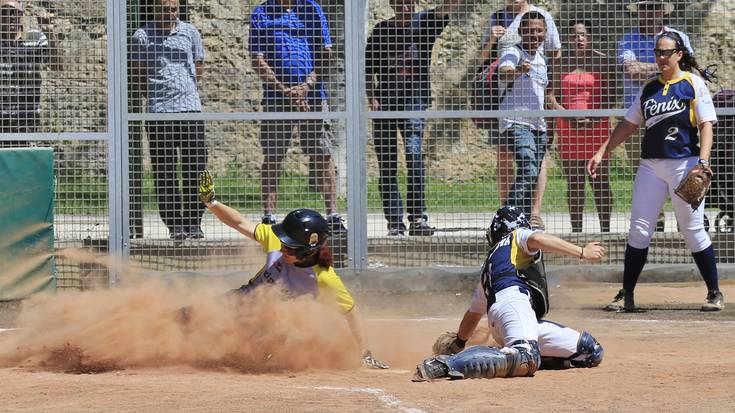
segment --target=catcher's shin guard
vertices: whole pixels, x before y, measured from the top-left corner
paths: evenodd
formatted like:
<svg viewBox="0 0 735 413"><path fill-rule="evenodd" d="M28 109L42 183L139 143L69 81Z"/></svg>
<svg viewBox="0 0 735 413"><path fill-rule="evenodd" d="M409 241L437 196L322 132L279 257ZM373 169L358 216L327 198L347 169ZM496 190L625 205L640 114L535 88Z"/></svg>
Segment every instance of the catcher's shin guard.
<svg viewBox="0 0 735 413"><path fill-rule="evenodd" d="M501 348L485 346L477 346L463 351L453 356L447 357L439 360L449 369L445 375L453 379L476 378L514 377L521 376L533 376L540 364L540 352L536 341L519 340L507 347Z"/></svg>
<svg viewBox="0 0 735 413"><path fill-rule="evenodd" d="M597 367L601 362L604 355L604 350L603 348L592 335L587 332L582 332L577 344L577 352L570 357L572 366L577 367Z"/></svg>
<svg viewBox="0 0 735 413"><path fill-rule="evenodd" d="M448 377L449 368L448 367L446 361L449 356L443 355L439 355L439 356L428 358L423 361L418 365L412 381L418 382L423 381L427 381L439 378Z"/></svg>

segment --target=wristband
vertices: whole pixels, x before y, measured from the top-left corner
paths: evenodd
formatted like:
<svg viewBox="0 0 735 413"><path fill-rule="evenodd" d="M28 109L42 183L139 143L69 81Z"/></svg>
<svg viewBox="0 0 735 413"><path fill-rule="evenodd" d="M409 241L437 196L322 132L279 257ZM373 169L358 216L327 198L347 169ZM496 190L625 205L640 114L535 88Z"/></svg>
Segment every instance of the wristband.
<svg viewBox="0 0 735 413"><path fill-rule="evenodd" d="M581 250L579 258L580 260L584 259L584 247L581 247Z"/></svg>
<svg viewBox="0 0 735 413"><path fill-rule="evenodd" d="M215 199L213 199L213 200L205 205L209 208L216 206L218 203L219 202Z"/></svg>
<svg viewBox="0 0 735 413"><path fill-rule="evenodd" d="M710 166L710 161L708 160L703 159L699 159L697 164L705 168L709 168Z"/></svg>
<svg viewBox="0 0 735 413"><path fill-rule="evenodd" d="M455 341L457 345L461 348L465 348L467 340L463 340L458 337L457 337Z"/></svg>

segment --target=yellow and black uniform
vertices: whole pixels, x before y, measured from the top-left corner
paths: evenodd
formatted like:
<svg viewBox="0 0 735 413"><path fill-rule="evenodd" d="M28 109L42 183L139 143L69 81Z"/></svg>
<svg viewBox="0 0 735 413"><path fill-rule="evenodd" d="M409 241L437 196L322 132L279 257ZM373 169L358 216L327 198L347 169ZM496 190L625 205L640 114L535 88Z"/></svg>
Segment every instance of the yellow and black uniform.
<svg viewBox="0 0 735 413"><path fill-rule="evenodd" d="M308 294L325 304L329 305L335 302L343 313L348 313L354 306L354 299L332 267L325 267L318 265L302 267L285 262L281 250L281 242L272 230L271 225L258 224L255 231L255 238L262 246L267 255L266 265L240 291L247 292L258 285L265 283L278 283L290 297L296 297Z"/></svg>

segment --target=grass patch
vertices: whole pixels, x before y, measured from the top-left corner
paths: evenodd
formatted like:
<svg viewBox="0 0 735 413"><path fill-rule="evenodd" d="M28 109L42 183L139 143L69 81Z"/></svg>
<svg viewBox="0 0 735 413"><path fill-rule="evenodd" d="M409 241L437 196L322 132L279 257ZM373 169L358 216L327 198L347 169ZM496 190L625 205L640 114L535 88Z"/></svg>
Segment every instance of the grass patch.
<svg viewBox="0 0 735 413"><path fill-rule="evenodd" d="M462 212L489 212L498 208L498 194L495 176L491 174L466 180L442 179L429 176L426 180L426 200L429 213ZM94 176L79 174L66 174L56 180L57 213L72 214L98 214L107 212L107 178L103 176ZM262 213L260 179L249 177L236 167L215 178L216 189L219 199L244 213ZM323 211L324 203L321 193L310 187L308 176L286 171L281 176L278 201L279 212L302 207ZM625 212L630 210L632 191L633 169L622 161L617 161L611 170L611 182L614 200L614 211ZM568 212L566 198L566 180L560 167L550 168L542 212ZM142 179L142 205L145 212L157 212L156 199L152 173L147 172ZM376 177L368 180L368 207L371 212L379 213L383 210ZM591 212L595 211L592 189L588 183L586 193L586 211ZM402 169L398 175L401 196L405 204L406 173ZM338 199L339 211L346 211L346 199ZM134 197L130 202L136 202Z"/></svg>

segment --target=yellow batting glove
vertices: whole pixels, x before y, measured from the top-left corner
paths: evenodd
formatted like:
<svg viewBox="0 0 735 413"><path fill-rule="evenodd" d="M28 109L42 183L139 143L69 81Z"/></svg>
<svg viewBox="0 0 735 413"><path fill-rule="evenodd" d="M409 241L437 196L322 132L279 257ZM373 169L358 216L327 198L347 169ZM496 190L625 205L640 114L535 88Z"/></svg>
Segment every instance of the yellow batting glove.
<svg viewBox="0 0 735 413"><path fill-rule="evenodd" d="M212 203L215 199L215 193L213 180L211 175L208 170L203 170L199 175L199 198L204 204L208 204Z"/></svg>

